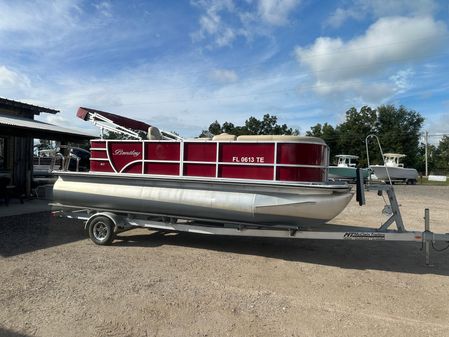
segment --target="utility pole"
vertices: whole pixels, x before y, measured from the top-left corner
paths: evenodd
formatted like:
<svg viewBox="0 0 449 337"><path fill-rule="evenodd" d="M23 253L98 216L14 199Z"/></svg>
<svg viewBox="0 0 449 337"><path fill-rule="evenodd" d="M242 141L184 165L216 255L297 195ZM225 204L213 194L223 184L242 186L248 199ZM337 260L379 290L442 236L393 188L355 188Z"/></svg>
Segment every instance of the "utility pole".
<svg viewBox="0 0 449 337"><path fill-rule="evenodd" d="M428 177L428 131L426 131L425 134L425 176Z"/></svg>

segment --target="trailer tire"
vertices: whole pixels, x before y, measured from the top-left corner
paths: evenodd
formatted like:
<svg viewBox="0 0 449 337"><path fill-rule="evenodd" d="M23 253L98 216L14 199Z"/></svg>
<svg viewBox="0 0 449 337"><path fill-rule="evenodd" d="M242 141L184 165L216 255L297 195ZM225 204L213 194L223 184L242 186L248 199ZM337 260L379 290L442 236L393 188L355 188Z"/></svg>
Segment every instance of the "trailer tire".
<svg viewBox="0 0 449 337"><path fill-rule="evenodd" d="M90 239L97 245L108 245L113 242L114 236L114 229L115 225L111 219L105 216L98 216L91 220L88 227L88 231Z"/></svg>

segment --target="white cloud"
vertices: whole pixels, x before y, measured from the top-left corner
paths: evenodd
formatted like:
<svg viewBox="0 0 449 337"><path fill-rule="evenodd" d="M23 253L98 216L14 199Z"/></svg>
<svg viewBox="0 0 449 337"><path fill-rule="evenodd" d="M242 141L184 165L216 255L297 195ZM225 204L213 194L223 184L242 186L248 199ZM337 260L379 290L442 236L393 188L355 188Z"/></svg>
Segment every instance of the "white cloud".
<svg viewBox="0 0 449 337"><path fill-rule="evenodd" d="M216 41L218 47L222 47L230 45L234 40L238 34L231 28L229 27L227 27L222 30L221 34L217 36Z"/></svg>
<svg viewBox="0 0 449 337"><path fill-rule="evenodd" d="M107 17L111 17L112 15L112 6L110 2L106 1L102 1L102 2L94 4L94 7L103 15Z"/></svg>
<svg viewBox="0 0 449 337"><path fill-rule="evenodd" d="M329 17L325 24L335 28L340 26L347 20L351 18L358 20L362 19L364 15L363 12L360 11L356 9L347 9L337 8L335 12Z"/></svg>
<svg viewBox="0 0 449 337"><path fill-rule="evenodd" d="M207 15L203 15L200 19L200 25L203 32L210 34L215 34L219 29L221 18L216 14L218 13L208 13Z"/></svg>
<svg viewBox="0 0 449 337"><path fill-rule="evenodd" d="M62 112L55 117L43 114L37 118L41 120L77 129L84 128L89 132L95 132L95 128L88 123L74 117L78 106L85 106L120 114L133 118L145 121L162 129L176 131L187 137L196 136L214 120L225 121L241 124L252 115L260 119L264 113L276 114L281 122L297 127L303 123L299 121L311 117L301 111L311 111L305 107L311 104L310 100L299 97L293 89L293 83L301 80L302 75L292 75L291 68L279 68L269 71L264 70L263 76L239 79L233 70L217 68L212 72L222 81L227 81L225 85L211 85L209 66L190 63L188 65L176 67L172 65L172 71L167 73L167 65L146 65L137 69L124 71L102 78L78 78L65 74L51 83L44 81L34 81L28 91L10 96L9 98L49 107L54 107ZM203 77L191 77L192 67L199 73L204 73Z"/></svg>
<svg viewBox="0 0 449 337"><path fill-rule="evenodd" d="M210 78L216 81L224 83L234 82L238 80L238 77L235 71L226 69L214 69L210 74Z"/></svg>
<svg viewBox="0 0 449 337"><path fill-rule="evenodd" d="M36 0L37 1L15 2L5 1L0 3L0 31L26 31L43 30L46 28L51 28L56 26L60 28L73 24L73 14L81 12L76 1L63 0L55 2Z"/></svg>
<svg viewBox="0 0 449 337"><path fill-rule="evenodd" d="M346 20L350 19L361 20L368 15L378 18L386 16L430 16L438 7L435 0L391 0L387 1L383 0L353 0L347 8L337 8L335 12L330 16L326 23L328 25L335 27L341 26Z"/></svg>
<svg viewBox="0 0 449 337"><path fill-rule="evenodd" d="M286 24L288 21L288 17L291 11L295 9L299 4L301 0L259 0L258 7L258 11L262 19L267 22L273 25L277 25L277 26Z"/></svg>
<svg viewBox="0 0 449 337"><path fill-rule="evenodd" d="M232 27L223 21L221 16L222 12L228 12L230 13L234 11L234 5L232 0L195 0L190 3L206 12L200 17L199 21L200 29L191 35L194 41L199 41L204 39L207 37L211 37L215 39L215 43L218 47L222 47L230 45L236 37L238 35L235 28Z"/></svg>
<svg viewBox="0 0 449 337"><path fill-rule="evenodd" d="M61 114L45 114L45 118L48 123L61 126L67 126L69 123L68 119L63 117Z"/></svg>
<svg viewBox="0 0 449 337"><path fill-rule="evenodd" d="M447 33L446 25L429 17L390 17L380 19L367 29L364 35L352 39L346 42L339 38L319 37L312 46L296 48L296 56L298 61L310 71L315 80L316 92L320 94L330 94L356 88L358 84L354 83L370 76L370 80L360 83L366 90L354 90L359 94L373 96L369 92L378 93L374 96L381 96L382 91L386 96L389 91L393 93L404 88L406 78L410 77L410 72L397 73L389 78L381 87L377 87L372 83L378 78L374 76L382 76L386 70L395 65L418 62L433 54L441 48L443 39ZM387 91L385 83L392 87Z"/></svg>
<svg viewBox="0 0 449 337"><path fill-rule="evenodd" d="M2 65L1 67L0 65L0 87L13 86L25 87L29 87L30 85L30 81L28 77L12 70L8 69L6 66Z"/></svg>
<svg viewBox="0 0 449 337"><path fill-rule="evenodd" d="M447 107L445 110L446 112L434 115L432 119L428 121L424 127L424 129L429 131L429 133L435 135L435 136L430 137L430 142L438 146L439 141L444 134L449 136L449 113ZM442 135L439 137L436 135Z"/></svg>
<svg viewBox="0 0 449 337"><path fill-rule="evenodd" d="M35 0L26 2L18 1L6 1L0 2L0 41L2 48L19 49L23 47L46 47L64 38L69 32L79 29L78 20L79 16L82 12L79 5L79 1L64 0L52 2L54 1ZM13 40L11 34L15 34Z"/></svg>
<svg viewBox="0 0 449 337"><path fill-rule="evenodd" d="M235 3L231 0L192 0L191 4L199 8L204 12L199 19L199 30L191 34L192 39L196 42L209 38L213 39L213 45L217 47L222 47L229 46L239 37L243 37L250 40L255 36L260 36L269 35L271 27L284 25L288 23L288 18L292 11L298 7L300 0L247 0L246 3Z"/></svg>
<svg viewBox="0 0 449 337"><path fill-rule="evenodd" d="M414 71L410 68L398 71L395 75L390 76L390 79L394 84L397 89L397 92L400 93L404 92L408 89L410 88L410 78L414 75Z"/></svg>
<svg viewBox="0 0 449 337"><path fill-rule="evenodd" d="M385 101L386 98L390 97L396 93L397 89L391 81L380 81L371 83L367 83L361 80L353 80L349 81L323 82L316 82L312 87L314 92L321 96L326 97L326 101L332 104L334 110L342 109L343 112L349 106L377 105ZM305 95L310 94L310 86L303 89L299 87L299 91Z"/></svg>
<svg viewBox="0 0 449 337"><path fill-rule="evenodd" d="M24 74L20 72L7 67L3 65L0 65L0 96L7 98L13 95L26 93L31 87L31 82L29 77Z"/></svg>

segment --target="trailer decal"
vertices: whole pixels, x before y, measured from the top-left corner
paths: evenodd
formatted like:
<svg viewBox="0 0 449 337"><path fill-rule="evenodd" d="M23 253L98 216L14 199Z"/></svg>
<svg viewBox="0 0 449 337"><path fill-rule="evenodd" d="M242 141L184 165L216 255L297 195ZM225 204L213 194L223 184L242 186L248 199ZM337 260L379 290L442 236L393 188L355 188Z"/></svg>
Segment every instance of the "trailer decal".
<svg viewBox="0 0 449 337"><path fill-rule="evenodd" d="M363 232L346 232L343 237L344 239L349 240L385 240L385 234L383 233Z"/></svg>

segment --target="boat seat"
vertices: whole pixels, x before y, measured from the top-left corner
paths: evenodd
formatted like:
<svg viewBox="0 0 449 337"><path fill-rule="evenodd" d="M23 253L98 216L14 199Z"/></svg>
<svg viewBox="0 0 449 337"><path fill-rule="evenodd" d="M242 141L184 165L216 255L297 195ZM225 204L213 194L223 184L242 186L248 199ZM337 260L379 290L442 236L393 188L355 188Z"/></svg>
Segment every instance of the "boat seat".
<svg viewBox="0 0 449 337"><path fill-rule="evenodd" d="M148 140L161 140L163 139L162 135L157 127L151 126L148 128L148 132L147 136Z"/></svg>
<svg viewBox="0 0 449 337"><path fill-rule="evenodd" d="M256 142L261 141L285 141L292 142L313 143L325 143L321 138L315 137L304 136L284 135L242 135L237 138L237 141L252 141Z"/></svg>
<svg viewBox="0 0 449 337"><path fill-rule="evenodd" d="M222 133L218 135L215 135L212 139L212 140L229 141L235 141L237 136L226 133Z"/></svg>

